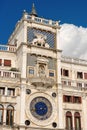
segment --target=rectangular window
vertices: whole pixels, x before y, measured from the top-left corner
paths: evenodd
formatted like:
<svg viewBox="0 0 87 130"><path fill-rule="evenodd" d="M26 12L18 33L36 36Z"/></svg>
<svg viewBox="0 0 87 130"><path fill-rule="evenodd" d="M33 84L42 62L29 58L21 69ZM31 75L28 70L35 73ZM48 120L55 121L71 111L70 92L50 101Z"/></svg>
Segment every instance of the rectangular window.
<svg viewBox="0 0 87 130"><path fill-rule="evenodd" d="M71 86L71 81L68 81L68 85Z"/></svg>
<svg viewBox="0 0 87 130"><path fill-rule="evenodd" d="M82 79L83 77L83 73L81 72L77 72L77 78L78 78Z"/></svg>
<svg viewBox="0 0 87 130"><path fill-rule="evenodd" d="M63 69L63 76L65 76L69 77L69 70Z"/></svg>
<svg viewBox="0 0 87 130"><path fill-rule="evenodd" d="M82 87L82 83L77 83L77 87Z"/></svg>
<svg viewBox="0 0 87 130"><path fill-rule="evenodd" d="M67 103L72 102L72 96L64 95L63 96L63 101L65 102L69 102Z"/></svg>
<svg viewBox="0 0 87 130"><path fill-rule="evenodd" d="M10 68L11 64L11 60L4 60L4 66L9 66Z"/></svg>
<svg viewBox="0 0 87 130"><path fill-rule="evenodd" d="M4 87L0 87L0 95L4 95L5 93L5 88Z"/></svg>
<svg viewBox="0 0 87 130"><path fill-rule="evenodd" d="M54 77L54 72L49 72L49 76L52 77Z"/></svg>
<svg viewBox="0 0 87 130"><path fill-rule="evenodd" d="M7 95L10 96L15 96L15 89L13 88L8 88L8 89L7 93L8 91Z"/></svg>
<svg viewBox="0 0 87 130"><path fill-rule="evenodd" d="M34 69L33 68L29 68L29 74L34 75Z"/></svg>
<svg viewBox="0 0 87 130"><path fill-rule="evenodd" d="M87 73L84 73L84 79L87 79Z"/></svg>
<svg viewBox="0 0 87 130"><path fill-rule="evenodd" d="M73 103L81 103L81 97L74 96L73 99Z"/></svg>

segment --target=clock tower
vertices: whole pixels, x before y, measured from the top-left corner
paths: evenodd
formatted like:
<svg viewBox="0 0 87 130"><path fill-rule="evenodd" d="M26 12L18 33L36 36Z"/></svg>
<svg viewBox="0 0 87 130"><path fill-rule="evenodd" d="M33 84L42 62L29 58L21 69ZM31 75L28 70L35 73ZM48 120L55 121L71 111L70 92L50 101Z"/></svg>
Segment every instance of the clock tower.
<svg viewBox="0 0 87 130"><path fill-rule="evenodd" d="M63 130L63 122L62 101L62 97L61 76L61 72L60 74L61 67L61 63L60 65L61 59L61 51L59 48L59 33L60 27L58 22L53 21L38 17L37 13L33 4L31 13L29 14L25 11L24 11L22 19L17 23L14 33L12 35L9 40L9 44L13 45L16 38L17 53L16 51L17 61L17 67L20 69L21 73L20 93L19 104L20 110L19 119L17 123L19 122L19 129L22 130L28 129L27 130L33 129L31 130L40 129L52 129Z"/></svg>

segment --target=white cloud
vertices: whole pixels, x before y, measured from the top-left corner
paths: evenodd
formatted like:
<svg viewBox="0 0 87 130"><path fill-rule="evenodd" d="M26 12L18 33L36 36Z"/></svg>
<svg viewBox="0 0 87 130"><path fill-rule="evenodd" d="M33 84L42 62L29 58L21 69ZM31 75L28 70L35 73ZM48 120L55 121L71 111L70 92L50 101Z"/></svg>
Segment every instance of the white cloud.
<svg viewBox="0 0 87 130"><path fill-rule="evenodd" d="M60 34L60 49L64 50L63 51L62 54L66 56L77 57L77 58L86 59L87 61L87 28L79 27L76 26L72 24L63 24L61 25Z"/></svg>

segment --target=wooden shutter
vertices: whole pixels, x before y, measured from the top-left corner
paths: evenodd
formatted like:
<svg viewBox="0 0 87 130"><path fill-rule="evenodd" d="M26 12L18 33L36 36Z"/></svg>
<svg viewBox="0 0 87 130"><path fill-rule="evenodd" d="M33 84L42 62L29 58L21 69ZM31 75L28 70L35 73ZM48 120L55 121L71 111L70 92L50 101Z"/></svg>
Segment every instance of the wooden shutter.
<svg viewBox="0 0 87 130"><path fill-rule="evenodd" d="M87 79L87 73L84 73L84 79Z"/></svg>
<svg viewBox="0 0 87 130"><path fill-rule="evenodd" d="M63 95L63 102L66 102L66 97L67 96Z"/></svg>
<svg viewBox="0 0 87 130"><path fill-rule="evenodd" d="M11 64L11 60L4 60L4 66L9 66L10 68Z"/></svg>

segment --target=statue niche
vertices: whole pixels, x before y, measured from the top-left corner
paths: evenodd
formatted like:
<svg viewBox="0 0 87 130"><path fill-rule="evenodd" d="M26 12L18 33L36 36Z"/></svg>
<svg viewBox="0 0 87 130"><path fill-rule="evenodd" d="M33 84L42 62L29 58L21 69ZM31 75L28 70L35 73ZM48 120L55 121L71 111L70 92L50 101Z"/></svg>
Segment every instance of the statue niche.
<svg viewBox="0 0 87 130"><path fill-rule="evenodd" d="M49 48L49 44L47 43L46 42L47 37L44 35L40 33L34 33L34 38L31 43L34 45L44 47Z"/></svg>
<svg viewBox="0 0 87 130"><path fill-rule="evenodd" d="M41 65L40 63L38 72L40 77L45 77L46 76L45 73L45 67L42 63Z"/></svg>

